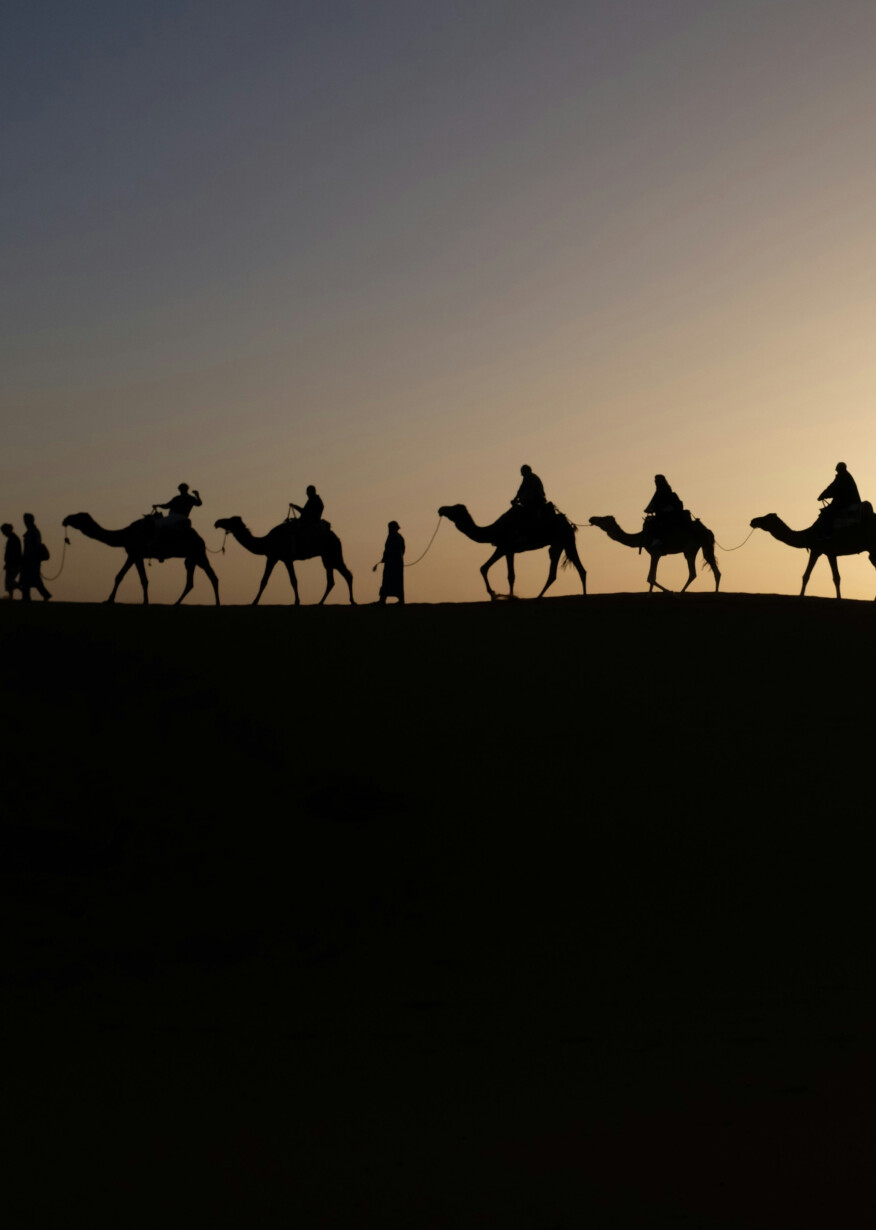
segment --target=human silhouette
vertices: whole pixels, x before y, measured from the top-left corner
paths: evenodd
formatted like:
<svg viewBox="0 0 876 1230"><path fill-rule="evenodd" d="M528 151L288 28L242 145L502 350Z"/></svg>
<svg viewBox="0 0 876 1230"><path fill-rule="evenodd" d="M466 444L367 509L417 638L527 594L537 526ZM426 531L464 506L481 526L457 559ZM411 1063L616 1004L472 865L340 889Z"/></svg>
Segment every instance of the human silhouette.
<svg viewBox="0 0 876 1230"><path fill-rule="evenodd" d="M303 507L291 502L290 506L300 514L301 527L307 529L318 525L321 520L324 509L324 505L316 490L315 486L309 485L306 489L307 498Z"/></svg>
<svg viewBox="0 0 876 1230"><path fill-rule="evenodd" d="M384 606L388 597L395 597L400 605L405 604L404 587L404 566L405 542L400 532L399 522L393 520L388 523L388 533L380 563L383 567L382 581L379 593L379 603ZM379 564L373 567L375 572Z"/></svg>
<svg viewBox="0 0 876 1230"><path fill-rule="evenodd" d="M539 513L547 504L544 487L541 478L533 472L530 466L523 464L520 471L522 479L516 494L511 502L512 506L522 509L529 513Z"/></svg>
<svg viewBox="0 0 876 1230"><path fill-rule="evenodd" d="M672 489L664 475L659 474L654 477L655 491L649 503L644 510L647 518L645 525L646 536L650 544L656 547L660 546L663 539L670 535L686 520L690 520L689 513L686 517L682 500Z"/></svg>
<svg viewBox="0 0 876 1230"><path fill-rule="evenodd" d="M860 512L861 500L855 480L848 470L845 463L840 462L835 467L836 477L817 498L821 500L831 500L829 504L820 511L818 524L821 532L825 537L831 533L842 518L854 519L854 515Z"/></svg>
<svg viewBox="0 0 876 1230"><path fill-rule="evenodd" d="M35 588L45 601L50 600L52 596L45 586L40 573L42 563L49 557L47 549L43 546L40 532L37 528L33 514L25 513L23 518L26 527L23 539L23 548L20 575L20 585L23 601L30 601L30 589Z"/></svg>
<svg viewBox="0 0 876 1230"><path fill-rule="evenodd" d="M22 548L21 541L10 523L4 523L0 529L7 540L4 553L4 581L6 594L12 600L17 584L22 562Z"/></svg>
<svg viewBox="0 0 876 1230"><path fill-rule="evenodd" d="M180 483L178 489L178 494L166 503L152 504L153 510L160 509L168 509L167 516L162 519L168 529L189 522L191 512L193 508L202 506L202 501L197 490L190 491L188 484Z"/></svg>

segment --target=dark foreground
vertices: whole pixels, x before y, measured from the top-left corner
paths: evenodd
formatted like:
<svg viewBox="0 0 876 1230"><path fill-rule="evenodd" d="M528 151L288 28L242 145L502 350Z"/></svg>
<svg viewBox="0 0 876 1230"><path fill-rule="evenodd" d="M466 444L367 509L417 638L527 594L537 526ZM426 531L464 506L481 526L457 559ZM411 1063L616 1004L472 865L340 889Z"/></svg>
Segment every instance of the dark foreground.
<svg viewBox="0 0 876 1230"><path fill-rule="evenodd" d="M629 1226L800 1228L868 1224L876 1090L872 770L876 605L730 595L639 596L495 605L376 609L0 607L5 765L2 885L4 1117L12 1134L2 1201L16 1227L349 1227L556 1230Z"/></svg>

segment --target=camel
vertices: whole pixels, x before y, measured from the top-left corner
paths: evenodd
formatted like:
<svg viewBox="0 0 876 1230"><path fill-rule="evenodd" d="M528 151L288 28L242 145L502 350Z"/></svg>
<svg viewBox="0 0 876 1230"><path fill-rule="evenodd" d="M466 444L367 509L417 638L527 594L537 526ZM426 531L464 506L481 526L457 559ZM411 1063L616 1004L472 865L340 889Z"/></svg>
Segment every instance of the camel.
<svg viewBox="0 0 876 1230"><path fill-rule="evenodd" d="M320 557L326 572L326 588L319 605L323 604L334 586L334 572L338 571L347 582L351 605L355 605L353 594L353 577L343 560L342 545L339 539L326 523L321 523L321 533L314 530L301 531L299 522L286 521L274 527L263 538L254 536L239 516L216 520L214 527L228 532L247 550L254 554L267 556L267 563L253 605L258 603L276 564L281 561L286 567L295 596L295 605L301 605L293 561Z"/></svg>
<svg viewBox="0 0 876 1230"><path fill-rule="evenodd" d="M650 555L651 563L647 579L650 594L656 587L663 592L672 592L657 581L657 569L660 558L665 555L683 554L689 569L689 576L681 591L685 592L696 577L696 557L701 549L705 562L711 569L715 578L715 592L718 592L721 576L714 553L715 535L698 520L693 520L663 534L662 538L652 545L652 536L649 529L644 529L634 534L627 533L621 529L613 516L593 516L589 518L590 524L603 530L610 538L627 546L646 551Z"/></svg>
<svg viewBox="0 0 876 1230"><path fill-rule="evenodd" d="M828 535L818 521L806 529L799 531L792 530L774 513L752 519L751 527L762 529L781 542L792 547L809 550L809 560L803 575L800 597L804 596L809 578L818 559L823 555L827 557L830 565L837 598L841 597L837 557L867 552L871 563L876 567L876 521L871 503L865 501L861 506L862 513L860 522L835 529Z"/></svg>
<svg viewBox="0 0 876 1230"><path fill-rule="evenodd" d="M150 516L142 517L121 530L107 530L102 527L87 513L78 513L65 517L62 526L76 528L85 535L109 546L123 548L127 554L127 559L116 576L114 586L106 602L113 603L122 580L133 565L137 570L143 590L143 602L148 605L148 582L144 563L146 559L182 558L185 562L186 583L182 593L175 605L179 605L193 587L195 567L201 567L212 584L216 605L219 606L218 578L207 560L205 542L189 524L177 528L163 527L160 536L156 531L156 520Z"/></svg>
<svg viewBox="0 0 876 1230"><path fill-rule="evenodd" d="M514 597L513 589L515 579L514 554L548 547L550 563L548 577L538 597L542 597L555 580L561 555L565 552L564 567L570 564L575 567L580 577L584 596L586 596L586 572L579 558L575 541L576 527L561 513L555 510L528 526L515 508L507 512L491 525L480 527L476 525L466 507L460 504L440 507L439 514L452 522L460 532L475 542L492 544L496 549L480 570L492 602L499 597L489 584L488 571L502 556L506 558L510 598Z"/></svg>

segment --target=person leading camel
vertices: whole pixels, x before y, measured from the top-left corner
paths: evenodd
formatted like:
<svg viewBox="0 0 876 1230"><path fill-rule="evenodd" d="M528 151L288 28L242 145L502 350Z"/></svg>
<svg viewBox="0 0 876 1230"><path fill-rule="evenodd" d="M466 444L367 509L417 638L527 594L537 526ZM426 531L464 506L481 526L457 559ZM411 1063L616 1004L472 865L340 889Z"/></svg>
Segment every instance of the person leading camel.
<svg viewBox="0 0 876 1230"><path fill-rule="evenodd" d="M23 518L26 527L23 539L23 550L20 577L20 585L23 601L30 601L30 589L35 588L45 601L50 600L52 596L45 586L41 574L42 563L48 558L48 552L43 545L40 530L37 528L33 514L25 513Z"/></svg>
<svg viewBox="0 0 876 1230"><path fill-rule="evenodd" d="M380 563L383 567L382 581L379 593L379 604L385 605L387 597L395 597L400 605L405 604L404 587L404 564L405 542L400 532L399 522L393 520L388 523L388 533ZM379 564L373 567L375 572Z"/></svg>

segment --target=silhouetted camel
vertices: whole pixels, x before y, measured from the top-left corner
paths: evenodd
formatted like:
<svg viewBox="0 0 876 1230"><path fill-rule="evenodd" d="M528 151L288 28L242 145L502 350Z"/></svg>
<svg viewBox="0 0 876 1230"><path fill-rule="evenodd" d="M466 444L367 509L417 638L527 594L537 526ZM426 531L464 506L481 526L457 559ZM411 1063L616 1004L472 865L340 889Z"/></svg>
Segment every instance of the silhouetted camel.
<svg viewBox="0 0 876 1230"><path fill-rule="evenodd" d="M863 502L861 521L857 524L832 530L826 537L824 527L817 522L803 531L793 531L774 513L752 519L750 523L753 528L761 528L778 540L789 546L808 550L811 555L802 579L801 598L805 593L807 584L816 562L823 555L828 558L836 590L836 597L840 599L840 577L836 561L838 556L851 555L867 552L872 564L876 567L876 520L870 502Z"/></svg>
<svg viewBox="0 0 876 1230"><path fill-rule="evenodd" d="M591 516L590 524L602 529L610 538L627 546L646 551L650 555L651 563L647 578L650 593L656 587L664 592L671 592L656 579L659 560L663 555L683 554L689 569L689 578L681 590L682 594L696 578L696 556L702 550L705 561L712 570L715 578L715 592L719 587L721 576L714 553L715 535L697 519L663 533L656 546L651 544L649 532L643 530L633 534L627 533L621 529L613 516Z"/></svg>
<svg viewBox="0 0 876 1230"><path fill-rule="evenodd" d="M282 522L261 538L254 536L239 516L216 520L215 527L230 533L244 548L254 554L267 557L267 563L253 605L258 603L276 564L281 561L287 569L295 597L295 606L300 604L297 580L292 561L320 557L326 572L326 588L319 604L323 604L334 586L334 571L339 572L347 582L351 604L355 605L352 574L344 563L341 543L337 535L326 526L320 534L313 528L302 533L295 521Z"/></svg>
<svg viewBox="0 0 876 1230"><path fill-rule="evenodd" d="M480 570L492 601L499 597L490 586L487 574L492 565L504 556L507 561L509 596L513 597L513 589L515 577L514 554L548 547L550 562L548 577L538 597L542 596L555 580L561 555L565 552L567 562L575 567L581 579L583 592L586 596L586 572L579 558L575 540L576 528L564 515L556 511L545 515L533 525L515 509L507 512L494 523L485 527L477 526L465 506L460 504L440 507L439 515L447 518L467 537L476 542L492 544L497 548Z"/></svg>
<svg viewBox="0 0 876 1230"><path fill-rule="evenodd" d="M178 529L164 528L159 539L152 517L143 517L120 530L108 530L101 527L88 513L77 513L64 518L63 526L76 528L85 535L112 547L120 547L126 551L127 559L116 577L112 591L106 601L113 603L121 581L132 566L136 567L142 586L144 604L148 604L148 582L144 563L145 559L181 558L185 561L186 581L184 589L176 604L180 604L192 588L195 568L200 567L206 574L212 585L217 607L219 603L218 579L207 559L204 541L191 526L182 526Z"/></svg>

